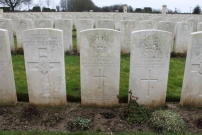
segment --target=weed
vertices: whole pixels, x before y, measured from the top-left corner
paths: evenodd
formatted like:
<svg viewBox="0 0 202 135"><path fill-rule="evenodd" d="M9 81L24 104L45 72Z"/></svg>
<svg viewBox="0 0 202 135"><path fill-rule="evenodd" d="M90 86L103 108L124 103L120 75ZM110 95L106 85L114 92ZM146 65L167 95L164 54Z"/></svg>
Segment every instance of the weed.
<svg viewBox="0 0 202 135"><path fill-rule="evenodd" d="M182 133L184 131L185 127L185 123L182 118L179 114L169 110L158 110L152 113L150 118L151 126L155 128L158 132L167 133Z"/></svg>
<svg viewBox="0 0 202 135"><path fill-rule="evenodd" d="M65 50L65 56L67 56L71 54L71 51L67 50L66 52Z"/></svg>
<svg viewBox="0 0 202 135"><path fill-rule="evenodd" d="M179 53L171 52L171 57L184 58L186 58L186 55L188 54L184 53Z"/></svg>
<svg viewBox="0 0 202 135"><path fill-rule="evenodd" d="M46 124L48 123L50 126L53 126L61 120L62 118L59 113L54 113L54 115L50 115L43 118L42 122Z"/></svg>
<svg viewBox="0 0 202 135"><path fill-rule="evenodd" d="M145 121L149 118L150 114L149 111L145 106L141 105L140 105L137 103L138 97L136 97L132 96L132 91L129 92L130 96L129 103L127 107L125 108L124 113L127 118L128 125L129 124L138 123L142 123L147 122Z"/></svg>
<svg viewBox="0 0 202 135"><path fill-rule="evenodd" d="M73 125L81 129L82 130L90 128L89 127L90 119L83 118L79 117L76 118L72 121Z"/></svg>

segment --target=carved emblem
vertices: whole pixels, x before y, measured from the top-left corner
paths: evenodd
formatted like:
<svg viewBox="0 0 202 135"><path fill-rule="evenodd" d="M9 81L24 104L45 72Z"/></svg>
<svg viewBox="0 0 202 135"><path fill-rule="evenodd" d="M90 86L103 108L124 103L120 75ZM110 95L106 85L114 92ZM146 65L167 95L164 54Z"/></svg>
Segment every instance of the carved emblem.
<svg viewBox="0 0 202 135"><path fill-rule="evenodd" d="M27 25L26 22L22 21L19 23L19 28L20 30L24 30L27 29Z"/></svg>
<svg viewBox="0 0 202 135"><path fill-rule="evenodd" d="M105 53L109 48L110 45L109 40L106 36L102 35L96 35L93 39L92 43L91 41L91 46L94 51L99 54Z"/></svg>
<svg viewBox="0 0 202 135"><path fill-rule="evenodd" d="M184 24L182 28L183 31L188 31L189 29L189 25L185 24Z"/></svg>
<svg viewBox="0 0 202 135"><path fill-rule="evenodd" d="M171 25L167 23L167 24L164 25L163 30L168 31L172 30L171 29Z"/></svg>
<svg viewBox="0 0 202 135"><path fill-rule="evenodd" d="M131 22L127 22L125 26L127 28L125 29L132 30L132 26L133 27Z"/></svg>
<svg viewBox="0 0 202 135"><path fill-rule="evenodd" d="M84 30L88 28L88 23L85 21L81 24L81 28Z"/></svg>
<svg viewBox="0 0 202 135"><path fill-rule="evenodd" d="M154 35L150 35L152 36L149 36L145 39L144 43L145 41L144 45L145 43L145 48L146 52L145 50L145 55L149 56L150 57L156 57L158 56L155 56L159 54L155 52L160 50L160 40Z"/></svg>
<svg viewBox="0 0 202 135"><path fill-rule="evenodd" d="M147 23L146 25L146 29L152 29L153 25L151 23Z"/></svg>
<svg viewBox="0 0 202 135"><path fill-rule="evenodd" d="M46 23L44 21L40 21L42 22L39 22L39 27L41 28L45 28L46 27Z"/></svg>
<svg viewBox="0 0 202 135"><path fill-rule="evenodd" d="M5 29L6 27L6 23L4 21L0 21L0 27L1 29Z"/></svg>
<svg viewBox="0 0 202 135"><path fill-rule="evenodd" d="M36 66L41 72L42 73L45 75L47 73L48 73L53 66L51 64L50 66L50 62L45 58L42 58L39 62L37 66Z"/></svg>

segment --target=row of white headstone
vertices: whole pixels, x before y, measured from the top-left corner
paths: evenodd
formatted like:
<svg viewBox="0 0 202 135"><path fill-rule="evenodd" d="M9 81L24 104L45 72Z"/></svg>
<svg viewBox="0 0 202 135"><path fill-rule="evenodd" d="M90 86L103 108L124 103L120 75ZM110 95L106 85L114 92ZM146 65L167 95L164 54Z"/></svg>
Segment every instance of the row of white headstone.
<svg viewBox="0 0 202 135"><path fill-rule="evenodd" d="M148 29L155 29L167 31L172 33L173 35L173 41L175 40L174 50L172 44L171 48L173 50L177 53L187 53L189 34L192 32L196 31L195 25L193 25L197 23L186 21L176 23L171 21L158 21L160 22L150 20L142 21L128 20L124 20L122 21L121 22L121 29L120 27L121 35L121 53L124 54L128 54L130 53L130 49L131 39L130 35L132 31ZM0 28L8 30L9 32L11 50L15 50L13 35L13 29L14 27L16 31L17 41L17 47L19 48L23 48L22 35L22 31L34 28L53 28L53 25L55 25L55 28L58 29L63 30L64 46L64 51L70 51L73 49L72 42L72 22L71 20L59 19L61 20L56 20L54 24L52 23L54 22L50 19L36 19L34 22L35 25L33 25L33 21L30 19L18 19L20 20L12 23L12 21L8 19L0 18ZM93 29L94 27L94 21L90 19L78 19L76 23L77 33L77 50L78 54L80 52L79 33L80 31L88 29ZM115 29L115 23L113 20L109 20L105 19L106 20L98 20L96 24L97 29L98 28L102 28ZM202 27L199 27L200 32Z"/></svg>
<svg viewBox="0 0 202 135"><path fill-rule="evenodd" d="M80 42L82 45L80 48L80 63L81 85L81 102L82 106L112 107L119 105L118 98L119 94L120 72L120 53L121 47L120 42L121 36L120 31L108 29L90 29L80 32ZM29 102L36 105L55 106L66 106L66 89L65 72L63 38L63 30L48 29L34 29L23 31L24 54L29 98ZM137 103L146 105L149 108L161 107L165 104L169 67L171 47L173 43L173 35L169 32L157 30L141 30L132 32L131 37L130 73L129 86L129 90L133 94L128 96L129 98L138 97ZM182 91L181 102L183 106L189 105L198 107L202 106L201 94L202 90L201 83L202 75L202 44L202 32L198 32L196 33L192 33L190 38L186 65L185 74ZM0 105L13 105L17 103L16 93L10 49L9 35L7 30L0 29L0 81Z"/></svg>

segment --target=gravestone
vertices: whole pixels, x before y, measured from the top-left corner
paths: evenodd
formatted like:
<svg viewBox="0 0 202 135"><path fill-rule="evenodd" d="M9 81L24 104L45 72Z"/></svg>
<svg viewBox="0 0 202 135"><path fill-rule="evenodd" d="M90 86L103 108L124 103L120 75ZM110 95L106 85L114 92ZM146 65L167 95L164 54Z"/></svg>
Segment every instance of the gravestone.
<svg viewBox="0 0 202 135"><path fill-rule="evenodd" d="M113 17L115 18L113 18L115 23L115 28L116 30L120 30L121 21L120 23L121 19L122 21L122 16L119 14L114 14L114 16Z"/></svg>
<svg viewBox="0 0 202 135"><path fill-rule="evenodd" d="M139 30L140 24L139 22L131 20L123 20L125 21L121 21L121 53L124 54L128 54L130 53L131 39L131 32L134 31Z"/></svg>
<svg viewBox="0 0 202 135"><path fill-rule="evenodd" d="M96 28L102 28L111 29L115 29L115 22L113 20L103 19L102 20L98 20L96 24Z"/></svg>
<svg viewBox="0 0 202 135"><path fill-rule="evenodd" d="M182 106L201 107L202 107L202 66L202 43L201 45L202 39L202 32L196 32L190 34L190 41L189 41L187 54L185 70L184 75L182 90L181 95L180 103Z"/></svg>
<svg viewBox="0 0 202 135"><path fill-rule="evenodd" d="M64 47L64 51L72 51L73 48L72 43L72 22L71 20L63 19L58 19L60 20L56 20L55 23L55 28L58 29L63 30L63 38L64 40L63 39Z"/></svg>
<svg viewBox="0 0 202 135"><path fill-rule="evenodd" d="M20 20L18 16L11 16L12 24L13 31L13 35L16 36L16 32L18 28L19 20Z"/></svg>
<svg viewBox="0 0 202 135"><path fill-rule="evenodd" d="M173 43L173 37L171 33L169 32L157 30L140 30L142 31L138 31L132 32L131 39L130 69L129 90L130 91L132 92L132 96L138 97L137 101L139 104L147 106L149 108L154 108L163 106L165 103L167 86L169 66L170 58L171 46Z"/></svg>
<svg viewBox="0 0 202 135"><path fill-rule="evenodd" d="M77 52L80 53L80 31L89 29L93 29L94 25L94 21L90 19L78 19L76 25L77 23L77 31L76 29L77 35Z"/></svg>
<svg viewBox="0 0 202 135"><path fill-rule="evenodd" d="M158 23L156 21L148 20L144 20L146 21L141 21L140 24L141 30L148 29L158 29Z"/></svg>
<svg viewBox="0 0 202 135"><path fill-rule="evenodd" d="M24 45L24 53L26 69L26 72L28 88L29 100L31 104L39 105L52 106L66 106L66 89L65 72L64 57L63 36L63 32L60 30L49 29L35 29L24 31L23 35Z"/></svg>
<svg viewBox="0 0 202 135"><path fill-rule="evenodd" d="M187 52L189 37L190 37L190 33L193 32L193 23L184 21L185 22L178 22L177 24L176 37L175 41L174 50L176 53L185 53Z"/></svg>
<svg viewBox="0 0 202 135"><path fill-rule="evenodd" d="M196 31L202 31L202 23L199 23L198 26L198 30Z"/></svg>
<svg viewBox="0 0 202 135"><path fill-rule="evenodd" d="M38 19L36 20L35 21L35 28L53 28L53 25L51 20L49 19Z"/></svg>
<svg viewBox="0 0 202 135"><path fill-rule="evenodd" d="M10 43L10 48L13 52L15 49L14 42L13 33L12 24L12 20L8 19L0 18L0 29L3 29L8 30L9 37Z"/></svg>
<svg viewBox="0 0 202 135"><path fill-rule="evenodd" d="M187 19L188 22L192 22L193 26L193 32L196 32L197 31L198 19L199 18L191 18Z"/></svg>
<svg viewBox="0 0 202 135"><path fill-rule="evenodd" d="M175 34L175 29L176 23L174 22L170 22L172 21L168 22L170 21L160 21L158 24L158 29L161 30L165 31L170 32L173 34L173 40L174 42ZM173 49L173 45L172 43L171 50L172 52Z"/></svg>
<svg viewBox="0 0 202 135"><path fill-rule="evenodd" d="M120 32L115 30L103 29L96 29L92 30L81 31L80 38L82 45L80 49L80 55L81 89L81 102L82 106L89 106L106 107L110 107L117 106L119 102L118 101L119 90L120 72Z"/></svg>
<svg viewBox="0 0 202 135"><path fill-rule="evenodd" d="M16 90L15 85L13 69L11 55L10 50L9 35L7 30L0 29L0 89L0 106L9 105L15 105L17 102Z"/></svg>
<svg viewBox="0 0 202 135"><path fill-rule="evenodd" d="M17 42L17 48L23 48L23 35L22 34L24 33L21 33L25 30L31 29L34 28L33 25L32 20L28 19L20 19L18 23L16 32Z"/></svg>

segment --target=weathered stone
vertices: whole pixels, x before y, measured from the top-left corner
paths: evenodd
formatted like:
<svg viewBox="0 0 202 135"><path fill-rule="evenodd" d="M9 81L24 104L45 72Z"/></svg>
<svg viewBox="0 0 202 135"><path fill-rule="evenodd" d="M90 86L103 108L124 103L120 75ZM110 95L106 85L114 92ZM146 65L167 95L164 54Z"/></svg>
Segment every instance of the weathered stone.
<svg viewBox="0 0 202 135"><path fill-rule="evenodd" d="M35 21L35 28L53 28L53 25L51 20L49 19L38 19L36 20Z"/></svg>
<svg viewBox="0 0 202 135"><path fill-rule="evenodd" d="M173 43L173 38L171 33L169 32L162 31L156 30L140 30L142 31L138 31L132 32L131 39L131 43L130 66L130 70L129 91L133 92L132 93L132 96L134 96L138 98L137 102L142 105L144 105L150 108L160 107L164 105L165 103L167 86L169 66L170 58L171 46ZM130 100L130 96L129 94L129 98Z"/></svg>
<svg viewBox="0 0 202 135"><path fill-rule="evenodd" d="M148 20L144 20L146 21L141 21L140 24L142 30L145 29L158 29L158 23L156 21Z"/></svg>
<svg viewBox="0 0 202 135"><path fill-rule="evenodd" d="M115 24L113 20L103 19L102 20L98 20L96 24L96 28L104 28L111 29L115 29Z"/></svg>
<svg viewBox="0 0 202 135"><path fill-rule="evenodd" d="M11 56L10 49L9 35L7 30L0 29L0 106L9 105L15 105L17 102L16 91L14 77L12 62Z"/></svg>
<svg viewBox="0 0 202 135"><path fill-rule="evenodd" d="M97 29L93 30L80 31L80 38L82 45L80 49L80 53L81 81L81 100L82 106L91 106L106 107L110 107L117 106L119 102L118 99L119 92L120 70L120 32L115 30L103 29Z"/></svg>
<svg viewBox="0 0 202 135"><path fill-rule="evenodd" d="M25 58L26 72L28 88L29 100L31 104L39 105L52 106L66 106L67 102L66 101L66 88L65 73L64 56L63 37L63 33L61 30L47 29L43 29L35 29L24 31L23 35L24 45L24 54Z"/></svg>

